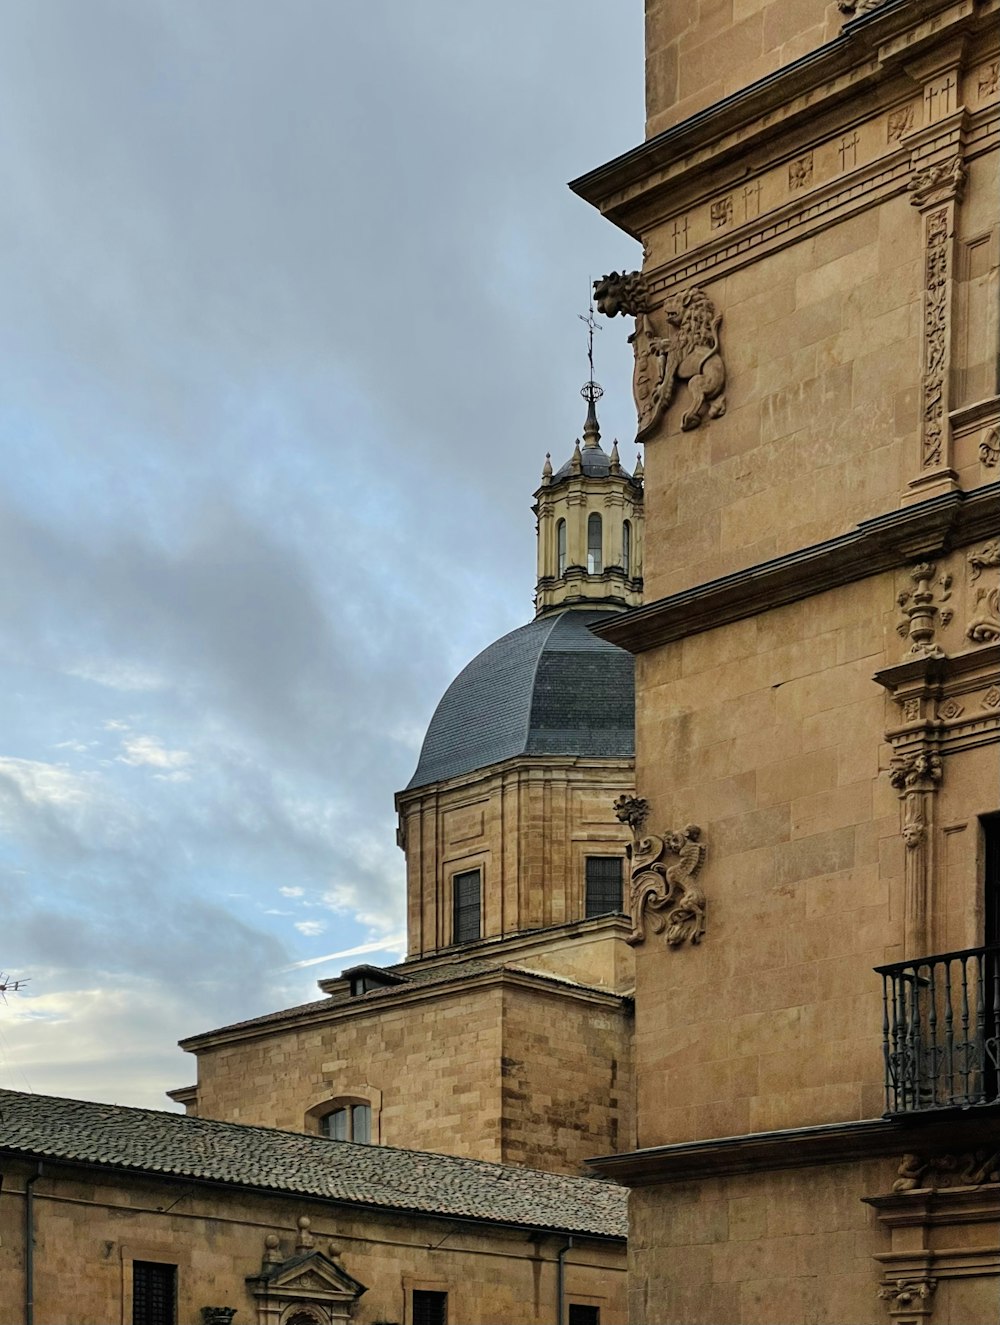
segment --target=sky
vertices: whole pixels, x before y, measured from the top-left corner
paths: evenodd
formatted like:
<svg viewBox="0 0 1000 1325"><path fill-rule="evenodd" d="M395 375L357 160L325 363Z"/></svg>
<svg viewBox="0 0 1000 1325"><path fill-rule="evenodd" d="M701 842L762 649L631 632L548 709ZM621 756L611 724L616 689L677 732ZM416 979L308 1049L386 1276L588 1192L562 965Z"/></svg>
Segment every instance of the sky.
<svg viewBox="0 0 1000 1325"><path fill-rule="evenodd" d="M394 962L404 954L404 858L395 843L394 793L410 779L434 705L458 670L492 640L531 618L535 568L531 499L547 451L561 464L583 426L588 285L606 270L638 266L638 246L569 191L565 182L642 141L642 7L638 0L363 0L0 0L0 506L0 971L29 983L0 1002L0 1086L162 1108L165 1090L195 1081L196 1063L176 1048L178 1038L318 996L315 982L359 961ZM628 330L621 319L595 335L603 434L634 459Z"/></svg>

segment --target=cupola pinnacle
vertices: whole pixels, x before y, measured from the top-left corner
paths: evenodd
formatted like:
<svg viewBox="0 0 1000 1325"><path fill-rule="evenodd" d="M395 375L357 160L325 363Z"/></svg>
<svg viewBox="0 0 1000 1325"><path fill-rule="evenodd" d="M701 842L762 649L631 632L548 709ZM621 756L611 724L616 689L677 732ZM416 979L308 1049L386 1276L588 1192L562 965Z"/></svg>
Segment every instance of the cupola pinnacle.
<svg viewBox="0 0 1000 1325"><path fill-rule="evenodd" d="M623 470L616 441L609 456L601 447L596 405L604 391L594 378L593 339L596 326L592 304L586 316L580 315L588 328L588 363L590 375L580 392L588 404L582 442L577 439L569 459L555 471L547 454L534 510L538 518L538 578L536 590L536 613L540 615L568 606L605 607L619 610L641 604L643 490L641 472L631 476Z"/></svg>

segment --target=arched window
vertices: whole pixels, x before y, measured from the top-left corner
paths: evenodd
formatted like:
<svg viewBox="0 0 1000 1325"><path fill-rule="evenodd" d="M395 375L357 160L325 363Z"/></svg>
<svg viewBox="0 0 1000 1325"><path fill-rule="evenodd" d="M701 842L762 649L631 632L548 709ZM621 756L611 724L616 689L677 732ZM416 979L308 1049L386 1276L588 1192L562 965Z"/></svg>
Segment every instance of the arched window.
<svg viewBox="0 0 1000 1325"><path fill-rule="evenodd" d="M560 577L565 574L567 561L567 535L565 519L560 519L557 523L556 530L557 552L557 573Z"/></svg>
<svg viewBox="0 0 1000 1325"><path fill-rule="evenodd" d="M588 535L587 567L588 573L595 574L601 573L603 569L602 558L602 520L600 515L596 513L591 513L588 519L587 531Z"/></svg>
<svg viewBox="0 0 1000 1325"><path fill-rule="evenodd" d="M622 565L624 574L627 578L630 574L631 550L631 527L630 523L627 519L623 524L622 539Z"/></svg>
<svg viewBox="0 0 1000 1325"><path fill-rule="evenodd" d="M371 1144L371 1127L372 1113L370 1104L362 1102L348 1102L344 1101L320 1117L319 1122L321 1134L331 1139L352 1141L365 1144Z"/></svg>

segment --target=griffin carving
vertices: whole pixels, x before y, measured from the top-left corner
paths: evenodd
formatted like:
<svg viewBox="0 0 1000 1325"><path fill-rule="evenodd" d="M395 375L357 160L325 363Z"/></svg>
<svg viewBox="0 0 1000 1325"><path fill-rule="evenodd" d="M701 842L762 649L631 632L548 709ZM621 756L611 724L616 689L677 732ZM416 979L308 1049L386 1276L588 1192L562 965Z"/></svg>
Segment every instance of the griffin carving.
<svg viewBox="0 0 1000 1325"><path fill-rule="evenodd" d="M699 427L704 417L718 418L725 413L725 368L720 349L719 332L722 317L707 294L697 287L667 297L658 311L651 310L648 289L641 272L622 273L612 272L595 283L595 302L599 311L607 316L628 315L635 316L635 330L629 338L635 354L633 387L638 417L638 439L642 438L660 421L674 397L679 383L687 383L689 398L681 426L685 432Z"/></svg>
<svg viewBox="0 0 1000 1325"><path fill-rule="evenodd" d="M633 947L645 941L647 923L654 933L664 933L668 946L675 947L685 942L699 943L705 931L706 896L695 880L705 859L706 847L701 840L701 829L696 825L658 835L639 836L648 812L646 802L637 798L620 797L614 804L617 817L632 827L635 841L625 847L630 864L630 912L633 928L627 940ZM676 856L675 863L666 863L671 855Z"/></svg>

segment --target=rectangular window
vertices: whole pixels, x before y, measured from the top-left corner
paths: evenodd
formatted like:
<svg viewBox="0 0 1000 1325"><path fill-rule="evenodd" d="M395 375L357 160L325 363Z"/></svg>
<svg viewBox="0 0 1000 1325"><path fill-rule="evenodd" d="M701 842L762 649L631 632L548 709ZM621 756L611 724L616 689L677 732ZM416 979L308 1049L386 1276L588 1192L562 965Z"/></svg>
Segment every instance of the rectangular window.
<svg viewBox="0 0 1000 1325"><path fill-rule="evenodd" d="M176 1325L176 1265L163 1263L134 1261L132 1265L132 1325Z"/></svg>
<svg viewBox="0 0 1000 1325"><path fill-rule="evenodd" d="M568 1325L600 1325L600 1309L597 1305L570 1303L568 1307Z"/></svg>
<svg viewBox="0 0 1000 1325"><path fill-rule="evenodd" d="M477 869L460 873L453 876L453 943L462 943L476 940L481 937L481 871Z"/></svg>
<svg viewBox="0 0 1000 1325"><path fill-rule="evenodd" d="M622 888L622 857L586 857L586 903L585 916L589 918L621 911L623 903Z"/></svg>
<svg viewBox="0 0 1000 1325"><path fill-rule="evenodd" d="M985 842L985 945L1000 944L1000 815L992 815L982 820Z"/></svg>
<svg viewBox="0 0 1000 1325"><path fill-rule="evenodd" d="M412 1295L412 1325L447 1325L447 1306L448 1294L445 1292L414 1289Z"/></svg>

